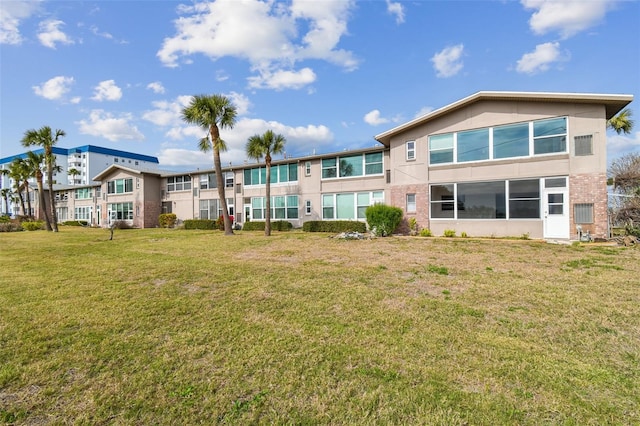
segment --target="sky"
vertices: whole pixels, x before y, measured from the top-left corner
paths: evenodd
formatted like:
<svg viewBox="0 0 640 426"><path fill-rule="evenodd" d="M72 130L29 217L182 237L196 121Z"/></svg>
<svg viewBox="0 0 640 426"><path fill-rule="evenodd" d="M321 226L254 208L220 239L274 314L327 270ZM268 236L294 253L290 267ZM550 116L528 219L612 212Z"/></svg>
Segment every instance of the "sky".
<svg viewBox="0 0 640 426"><path fill-rule="evenodd" d="M287 157L336 152L379 145L374 136L412 119L480 91L573 92L633 95L632 111L637 125L630 136L608 132L608 161L640 148L640 2L603 0L560 1L556 0L489 1L300 0L280 1L239 0L195 1L0 1L0 158L26 151L20 143L25 131L46 125L67 132L56 145L65 148L94 145L159 157L162 170L190 170L213 167L212 154L198 151L198 142L207 133L182 121L181 112L193 95L223 94L236 105L238 113L234 128L220 131L229 151L222 153L222 165L244 163L247 138L270 129L285 136Z"/></svg>

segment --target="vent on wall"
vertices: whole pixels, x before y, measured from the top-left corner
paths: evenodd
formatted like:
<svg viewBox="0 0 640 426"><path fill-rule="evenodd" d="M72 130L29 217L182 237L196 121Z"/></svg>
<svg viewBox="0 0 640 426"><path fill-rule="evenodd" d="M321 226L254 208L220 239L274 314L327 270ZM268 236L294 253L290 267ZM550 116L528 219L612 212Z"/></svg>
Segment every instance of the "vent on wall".
<svg viewBox="0 0 640 426"><path fill-rule="evenodd" d="M575 156L582 156L593 155L593 135L583 135L581 136L574 136L574 146Z"/></svg>

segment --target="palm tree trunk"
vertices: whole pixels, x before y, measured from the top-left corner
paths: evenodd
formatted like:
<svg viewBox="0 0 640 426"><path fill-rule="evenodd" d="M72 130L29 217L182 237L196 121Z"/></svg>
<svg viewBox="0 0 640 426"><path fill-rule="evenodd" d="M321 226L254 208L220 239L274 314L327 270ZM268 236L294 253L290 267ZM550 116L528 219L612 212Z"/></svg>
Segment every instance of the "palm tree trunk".
<svg viewBox="0 0 640 426"><path fill-rule="evenodd" d="M23 185L25 189L26 193L26 197L27 201L28 213L27 212L26 216L32 217L31 211L32 213L32 207L30 194L29 189L30 189L29 184L27 180L25 180Z"/></svg>
<svg viewBox="0 0 640 426"><path fill-rule="evenodd" d="M53 232L58 232L57 219L57 215L55 203L55 195L53 189L53 166L52 161L54 161L50 151L47 156L47 173L49 193L49 198L51 213L51 227Z"/></svg>
<svg viewBox="0 0 640 426"><path fill-rule="evenodd" d="M222 174L222 170L218 140L219 140L219 131L216 125L212 125L211 128L211 135L213 148L214 164L218 189L218 192L220 200L220 205L222 210L224 225L224 235L234 235L226 201L225 188L225 180Z"/></svg>
<svg viewBox="0 0 640 426"><path fill-rule="evenodd" d="M46 203L43 186L43 177L40 171L36 176L37 185L38 189L38 196L39 202L38 200L40 214L44 216L47 231L51 231L52 229L50 220L49 216L47 212Z"/></svg>
<svg viewBox="0 0 640 426"><path fill-rule="evenodd" d="M271 211L270 188L271 166L271 159L268 155L265 159L266 165L266 191L265 193L266 197L265 228L265 236L271 236Z"/></svg>

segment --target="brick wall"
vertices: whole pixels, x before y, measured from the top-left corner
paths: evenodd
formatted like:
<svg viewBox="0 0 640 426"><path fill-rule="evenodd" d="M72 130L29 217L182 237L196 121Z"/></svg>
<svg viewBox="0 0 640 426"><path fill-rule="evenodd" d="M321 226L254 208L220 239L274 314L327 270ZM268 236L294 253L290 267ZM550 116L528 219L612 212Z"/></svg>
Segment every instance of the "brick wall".
<svg viewBox="0 0 640 426"><path fill-rule="evenodd" d="M607 237L607 225L608 221L607 212L607 206L608 202L605 173L591 173L589 174L578 174L569 176L570 198L570 214L571 232L572 238L577 237L574 208L575 204L579 204L584 203L593 204L593 224L581 224L583 232L589 231L593 237Z"/></svg>
<svg viewBox="0 0 640 426"><path fill-rule="evenodd" d="M420 228L429 228L429 209L428 184L411 184L413 185L393 186L390 189L390 205L401 208L404 212L404 217L402 223L397 231L401 233L409 233L408 219L415 218ZM406 194L416 194L416 213L406 213Z"/></svg>

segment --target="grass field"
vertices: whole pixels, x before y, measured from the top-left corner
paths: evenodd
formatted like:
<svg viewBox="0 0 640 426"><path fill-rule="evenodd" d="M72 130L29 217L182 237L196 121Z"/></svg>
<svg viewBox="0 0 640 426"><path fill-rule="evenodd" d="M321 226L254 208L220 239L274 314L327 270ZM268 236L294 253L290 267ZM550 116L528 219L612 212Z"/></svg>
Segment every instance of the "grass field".
<svg viewBox="0 0 640 426"><path fill-rule="evenodd" d="M571 425L640 424L640 250L634 248L553 245L534 241L452 239L398 237L356 241L335 240L324 234L278 233L267 239L260 233L242 233L226 238L218 231L150 230L116 230L113 242L107 230L63 227L58 235L42 231L0 234L0 422L23 425L66 424L288 424Z"/></svg>

